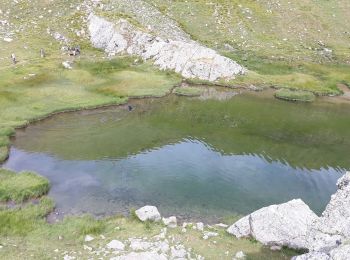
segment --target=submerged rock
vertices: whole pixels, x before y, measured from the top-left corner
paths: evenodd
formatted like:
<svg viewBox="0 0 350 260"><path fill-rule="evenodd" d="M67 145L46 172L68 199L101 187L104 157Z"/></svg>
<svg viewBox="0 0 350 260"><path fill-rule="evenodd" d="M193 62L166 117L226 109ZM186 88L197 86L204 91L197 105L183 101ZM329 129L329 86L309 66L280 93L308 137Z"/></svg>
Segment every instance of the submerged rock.
<svg viewBox="0 0 350 260"><path fill-rule="evenodd" d="M150 220L148 221L153 221L157 222L161 220L161 216L158 210L155 206L145 206L135 211L136 216L142 221L144 222Z"/></svg>
<svg viewBox="0 0 350 260"><path fill-rule="evenodd" d="M137 29L126 20L121 19L115 24L90 13L89 20L89 25L90 39L94 47L105 50L109 55L122 54L136 55L142 57L143 60L153 60L154 64L163 70L172 70L180 74L186 78L195 78L203 80L214 81L221 79L227 80L234 79L236 75L244 74L247 70L231 59L220 55L215 51L209 48L203 46L194 41L163 39Z"/></svg>
<svg viewBox="0 0 350 260"><path fill-rule="evenodd" d="M251 214L241 219L228 228L227 232L239 238L244 237L252 237L264 244L270 246L276 245L277 246L287 246L291 248L302 249L308 248L306 238L308 232L308 228L317 217L302 200L298 199L283 204L266 207L254 212Z"/></svg>

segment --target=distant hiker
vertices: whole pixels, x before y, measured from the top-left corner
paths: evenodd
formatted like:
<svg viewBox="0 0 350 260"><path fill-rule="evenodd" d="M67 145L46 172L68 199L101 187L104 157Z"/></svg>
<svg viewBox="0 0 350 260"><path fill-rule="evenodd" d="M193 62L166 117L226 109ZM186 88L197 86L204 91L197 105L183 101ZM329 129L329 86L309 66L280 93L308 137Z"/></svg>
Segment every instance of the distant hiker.
<svg viewBox="0 0 350 260"><path fill-rule="evenodd" d="M44 49L41 48L40 50L40 54L41 58L44 58L45 57L45 53Z"/></svg>
<svg viewBox="0 0 350 260"><path fill-rule="evenodd" d="M16 64L17 62L16 57L14 53L13 54L12 52L11 57L13 64Z"/></svg>

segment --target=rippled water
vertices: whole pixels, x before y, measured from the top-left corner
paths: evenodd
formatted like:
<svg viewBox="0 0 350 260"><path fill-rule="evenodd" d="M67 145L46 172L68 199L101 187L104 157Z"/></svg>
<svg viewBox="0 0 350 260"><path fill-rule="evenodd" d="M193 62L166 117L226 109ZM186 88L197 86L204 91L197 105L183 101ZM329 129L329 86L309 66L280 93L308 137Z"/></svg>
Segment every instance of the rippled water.
<svg viewBox="0 0 350 260"><path fill-rule="evenodd" d="M263 206L284 202L294 198L301 198L317 213L321 212L336 189L335 182L350 166L349 156L350 148L350 106L321 103L312 104L297 104L244 94L222 101L171 97L160 99L151 99L133 102L134 111L129 112L126 107L63 114L32 125L16 134L9 161L3 166L17 170L33 170L49 178L52 184L50 195L56 200L58 209L63 212L79 214L85 212L100 215L126 213L131 209L148 204L157 205L163 214L174 214L190 219L204 219L211 220L234 214L246 214Z"/></svg>

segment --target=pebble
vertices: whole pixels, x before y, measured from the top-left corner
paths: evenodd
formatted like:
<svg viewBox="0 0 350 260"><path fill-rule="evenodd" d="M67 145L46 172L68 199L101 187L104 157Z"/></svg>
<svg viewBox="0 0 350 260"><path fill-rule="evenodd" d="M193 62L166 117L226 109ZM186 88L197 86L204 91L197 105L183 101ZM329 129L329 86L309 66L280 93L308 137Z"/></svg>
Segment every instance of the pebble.
<svg viewBox="0 0 350 260"><path fill-rule="evenodd" d="M91 235L86 235L85 240L85 242L89 242L94 240L94 237L90 236Z"/></svg>

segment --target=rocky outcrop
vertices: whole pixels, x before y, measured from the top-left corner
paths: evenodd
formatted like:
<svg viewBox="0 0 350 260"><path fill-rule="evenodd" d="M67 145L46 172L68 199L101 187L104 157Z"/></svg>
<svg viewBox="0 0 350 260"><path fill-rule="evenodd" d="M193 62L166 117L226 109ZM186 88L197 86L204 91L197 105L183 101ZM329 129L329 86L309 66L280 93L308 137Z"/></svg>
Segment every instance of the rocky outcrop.
<svg viewBox="0 0 350 260"><path fill-rule="evenodd" d="M308 228L317 217L303 201L299 199L300 200L295 200L279 205L274 205L267 207L261 209L243 218L227 229L228 233L232 234L239 238L244 237L253 237L265 245L272 246L287 246L291 248L305 248Z"/></svg>
<svg viewBox="0 0 350 260"><path fill-rule="evenodd" d="M171 70L176 72L187 78L194 78L211 81L216 81L221 79L226 80L234 79L236 75L244 74L246 70L234 61L230 59L220 55L215 51L192 41L165 39L161 38L137 29L126 20L121 19L116 23L110 22L91 13L88 20L88 27L90 35L90 39L94 47L105 50L109 55L122 54L126 54L139 56L144 60L152 60L154 64L162 70Z"/></svg>
<svg viewBox="0 0 350 260"><path fill-rule="evenodd" d="M155 206L145 206L135 211L136 216L142 221L144 222L147 221L153 221L157 222L161 220L161 216L158 210Z"/></svg>
<svg viewBox="0 0 350 260"><path fill-rule="evenodd" d="M318 259L337 260L350 258L350 245L346 244L350 242L350 171L337 181L338 190L332 197L321 217L317 217L308 207L305 203L300 200L295 200L279 205L270 206L259 210L241 219L228 228L227 231L238 238L251 236L266 245L278 245L287 246L292 248L305 249L309 250L309 253L293 258L295 260Z"/></svg>

